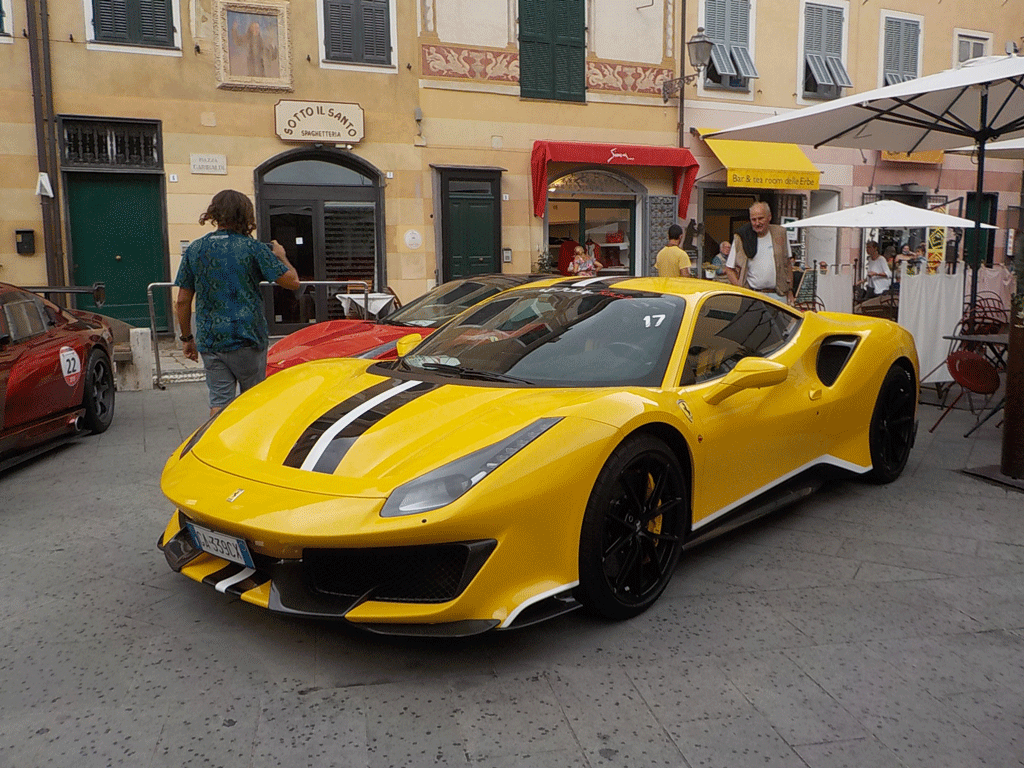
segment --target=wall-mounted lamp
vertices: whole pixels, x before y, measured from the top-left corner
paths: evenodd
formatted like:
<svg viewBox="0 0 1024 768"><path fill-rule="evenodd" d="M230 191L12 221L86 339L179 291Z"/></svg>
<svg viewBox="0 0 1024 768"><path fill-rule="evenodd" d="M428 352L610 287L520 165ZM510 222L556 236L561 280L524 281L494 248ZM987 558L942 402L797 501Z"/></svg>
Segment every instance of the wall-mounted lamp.
<svg viewBox="0 0 1024 768"><path fill-rule="evenodd" d="M673 95L679 94L683 85L691 83L700 76L710 61L712 51L714 44L704 33L704 27L698 27L697 32L686 43L687 51L691 66L695 71L694 73L662 82L662 91L663 101L667 102Z"/></svg>

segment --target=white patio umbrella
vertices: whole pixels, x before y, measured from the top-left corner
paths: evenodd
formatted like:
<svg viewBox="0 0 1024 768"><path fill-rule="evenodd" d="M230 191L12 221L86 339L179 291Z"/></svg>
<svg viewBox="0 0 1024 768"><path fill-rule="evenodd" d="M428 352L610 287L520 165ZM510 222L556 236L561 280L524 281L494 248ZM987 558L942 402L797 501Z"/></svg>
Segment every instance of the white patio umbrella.
<svg viewBox="0 0 1024 768"><path fill-rule="evenodd" d="M969 219L942 213L938 211L915 207L891 200L882 200L868 204L819 215L783 224L788 228L825 227L876 228L888 228L893 229L906 228L973 227L976 223ZM981 228L996 229L993 225L983 223Z"/></svg>
<svg viewBox="0 0 1024 768"><path fill-rule="evenodd" d="M993 140L1024 139L1024 56L1010 55L972 60L961 67L845 97L733 128L707 134L705 138L721 138L802 144L817 147L824 145L903 152L956 149L966 142L974 143L977 161L976 190L979 201L983 192L986 145ZM1006 407L1003 437L1003 474L1024 479L1024 376L1019 358L1024 337L1013 325L1010 335ZM976 301L981 242L982 204L976 210L970 302L973 309Z"/></svg>
<svg viewBox="0 0 1024 768"><path fill-rule="evenodd" d="M986 146L990 140L1024 138L1024 57L1014 55L973 59L960 67L837 99L736 127L709 133L705 137L802 144L817 147L824 145L903 152L956 149L969 139L977 149L977 194L982 195ZM975 301L977 290L977 271L980 253L974 253L970 303ZM979 204L974 228L980 229L981 206ZM982 241L979 232L975 240L977 248Z"/></svg>
<svg viewBox="0 0 1024 768"><path fill-rule="evenodd" d="M1010 140L987 142L985 150L986 158L990 158L1014 160L1024 160L1024 139L1012 139ZM951 154L972 155L977 152L977 145L970 145L948 150Z"/></svg>

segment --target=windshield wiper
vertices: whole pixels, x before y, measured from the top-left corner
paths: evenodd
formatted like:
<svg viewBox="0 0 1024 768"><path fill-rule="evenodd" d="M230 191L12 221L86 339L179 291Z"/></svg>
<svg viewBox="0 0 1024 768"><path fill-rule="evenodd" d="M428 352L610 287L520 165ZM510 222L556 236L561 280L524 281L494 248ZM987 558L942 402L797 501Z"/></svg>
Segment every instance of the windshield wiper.
<svg viewBox="0 0 1024 768"><path fill-rule="evenodd" d="M463 366L437 362L425 362L417 366L425 370L452 374L467 379L532 385L530 381L501 373L470 368Z"/></svg>

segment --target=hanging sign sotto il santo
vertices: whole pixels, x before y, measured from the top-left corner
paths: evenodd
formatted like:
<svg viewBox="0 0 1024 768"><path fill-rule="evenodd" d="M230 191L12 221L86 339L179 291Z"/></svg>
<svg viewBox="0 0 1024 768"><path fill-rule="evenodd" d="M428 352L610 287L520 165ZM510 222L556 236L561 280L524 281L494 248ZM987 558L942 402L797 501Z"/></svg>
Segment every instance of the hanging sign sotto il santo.
<svg viewBox="0 0 1024 768"><path fill-rule="evenodd" d="M277 135L285 141L334 143L356 143L362 140L364 133L363 111L359 104L346 103L282 100L275 105L275 124Z"/></svg>

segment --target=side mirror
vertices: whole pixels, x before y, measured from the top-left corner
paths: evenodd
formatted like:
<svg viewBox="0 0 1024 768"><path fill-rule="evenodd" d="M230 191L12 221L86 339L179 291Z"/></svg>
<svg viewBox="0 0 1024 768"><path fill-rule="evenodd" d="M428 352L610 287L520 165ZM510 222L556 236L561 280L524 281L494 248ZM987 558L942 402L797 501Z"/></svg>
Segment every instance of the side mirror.
<svg viewBox="0 0 1024 768"><path fill-rule="evenodd" d="M404 357L422 341L423 337L421 334L413 333L399 338L396 343L396 350L399 357Z"/></svg>
<svg viewBox="0 0 1024 768"><path fill-rule="evenodd" d="M11 343L12 337L10 333L6 332L0 332L0 347L6 346Z"/></svg>
<svg viewBox="0 0 1024 768"><path fill-rule="evenodd" d="M782 383L788 378L789 370L787 366L763 358L747 357L740 360L732 370L715 386L704 395L704 400L710 405L716 405L741 390L769 387Z"/></svg>

